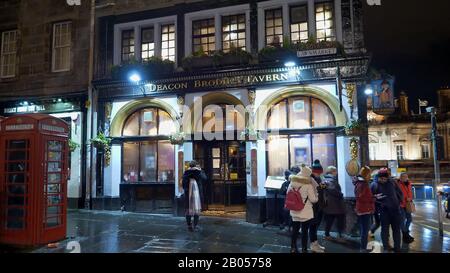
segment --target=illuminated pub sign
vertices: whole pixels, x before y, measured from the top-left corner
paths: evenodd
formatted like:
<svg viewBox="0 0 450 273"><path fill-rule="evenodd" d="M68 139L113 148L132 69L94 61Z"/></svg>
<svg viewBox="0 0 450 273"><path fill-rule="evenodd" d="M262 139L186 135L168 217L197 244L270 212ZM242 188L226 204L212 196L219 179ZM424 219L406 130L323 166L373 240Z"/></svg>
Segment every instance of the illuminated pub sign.
<svg viewBox="0 0 450 273"><path fill-rule="evenodd" d="M80 109L80 106L71 102L59 102L57 103L38 104L34 105L24 105L12 107L4 108L3 113L6 114L33 113L50 113L63 112L76 111Z"/></svg>

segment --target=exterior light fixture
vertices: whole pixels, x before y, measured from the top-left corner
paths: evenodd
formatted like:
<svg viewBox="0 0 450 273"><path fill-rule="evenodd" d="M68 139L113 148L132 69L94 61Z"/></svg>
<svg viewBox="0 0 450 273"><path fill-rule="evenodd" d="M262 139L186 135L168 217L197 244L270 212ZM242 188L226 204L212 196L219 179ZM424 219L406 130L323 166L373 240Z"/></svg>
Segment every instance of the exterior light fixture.
<svg viewBox="0 0 450 273"><path fill-rule="evenodd" d="M370 85L366 85L366 88L364 92L367 96L368 94L368 96L373 94L373 90L371 86Z"/></svg>
<svg viewBox="0 0 450 273"><path fill-rule="evenodd" d="M56 100L58 101L56 102L62 102L62 99L60 98Z"/></svg>
<svg viewBox="0 0 450 273"><path fill-rule="evenodd" d="M289 61L284 63L285 67L292 67L296 66L296 63L293 61Z"/></svg>
<svg viewBox="0 0 450 273"><path fill-rule="evenodd" d="M134 83L137 83L141 81L141 78L139 74L137 73L133 73L129 76L129 80Z"/></svg>
<svg viewBox="0 0 450 273"><path fill-rule="evenodd" d="M27 101L23 101L22 104L24 106L28 106L29 104L29 102Z"/></svg>

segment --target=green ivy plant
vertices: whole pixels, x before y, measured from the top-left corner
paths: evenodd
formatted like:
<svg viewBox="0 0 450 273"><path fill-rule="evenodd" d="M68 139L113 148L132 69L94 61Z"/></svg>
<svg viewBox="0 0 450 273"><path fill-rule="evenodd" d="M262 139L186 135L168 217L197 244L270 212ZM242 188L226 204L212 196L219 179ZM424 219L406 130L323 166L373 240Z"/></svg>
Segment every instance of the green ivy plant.
<svg viewBox="0 0 450 273"><path fill-rule="evenodd" d="M76 149L80 147L80 144L79 144L75 142L71 139L69 139L68 143L70 152L74 152Z"/></svg>
<svg viewBox="0 0 450 273"><path fill-rule="evenodd" d="M104 133L100 132L99 133L95 138L94 138L90 140L91 144L96 148L103 151L105 156L105 162L107 166L110 164L111 154L111 138L107 137Z"/></svg>

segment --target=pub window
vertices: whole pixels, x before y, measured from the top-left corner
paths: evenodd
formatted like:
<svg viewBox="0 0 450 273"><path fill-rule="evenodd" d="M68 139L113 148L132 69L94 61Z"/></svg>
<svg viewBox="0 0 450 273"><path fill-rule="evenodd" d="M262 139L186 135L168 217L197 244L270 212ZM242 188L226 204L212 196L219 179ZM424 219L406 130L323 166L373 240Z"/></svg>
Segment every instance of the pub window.
<svg viewBox="0 0 450 273"><path fill-rule="evenodd" d="M134 29L130 29L132 30L126 30L122 31L121 52L121 58L122 62L126 63L131 61L135 56L135 46L134 41L135 43L134 36Z"/></svg>
<svg viewBox="0 0 450 273"><path fill-rule="evenodd" d="M308 25L307 6L296 6L290 8L290 22L291 40L293 43L306 42L308 41Z"/></svg>
<svg viewBox="0 0 450 273"><path fill-rule="evenodd" d="M209 55L215 52L216 47L215 34L215 30L214 17L209 19L205 19L201 20L193 21L193 34L192 32L193 40L193 53L203 52Z"/></svg>
<svg viewBox="0 0 450 273"><path fill-rule="evenodd" d="M150 28L146 28L142 29L141 34L141 60L146 61L153 57L155 53L154 34L154 28L152 27Z"/></svg>
<svg viewBox="0 0 450 273"><path fill-rule="evenodd" d="M11 31L7 31L2 33L1 47L1 77L14 77L15 75L16 64L17 42L17 30L13 30Z"/></svg>
<svg viewBox="0 0 450 273"><path fill-rule="evenodd" d="M162 25L161 28L161 58L164 60L169 60L174 62L175 60L176 53L175 38L175 25L173 24L170 24L166 25Z"/></svg>
<svg viewBox="0 0 450 273"><path fill-rule="evenodd" d="M282 45L283 37L283 30L282 9L281 8L277 9L265 10L265 27L266 45L278 46Z"/></svg>
<svg viewBox="0 0 450 273"><path fill-rule="evenodd" d="M245 50L246 38L246 29L245 14L239 14L241 15L222 16L222 46L224 52L229 52L231 48L235 48Z"/></svg>
<svg viewBox="0 0 450 273"><path fill-rule="evenodd" d="M147 108L138 111L129 116L125 123L122 134L124 140L123 145L123 158L122 162L123 181L127 183L140 182L157 183L173 183L175 179L174 177L175 163L175 152L174 147L166 137L175 131L175 126L173 120L167 112L158 108Z"/></svg>
<svg viewBox="0 0 450 273"><path fill-rule="evenodd" d="M60 22L62 23L57 23L53 25L53 40L52 63L52 72L69 71L70 69L70 65L71 59L70 61L71 51L71 26L72 26L71 22Z"/></svg>
<svg viewBox="0 0 450 273"><path fill-rule="evenodd" d="M329 2L325 3L320 3L316 4L315 8L316 26L316 35L318 41L334 41L335 39L334 21L333 14L333 3Z"/></svg>
<svg viewBox="0 0 450 273"><path fill-rule="evenodd" d="M337 159L336 152L336 125L334 116L328 106L319 99L303 96L297 96L284 99L280 101L271 108L268 115L268 130L279 130L277 136L270 136L267 142L268 175L273 176L282 176L284 171L293 166L299 166L303 164L310 166L315 159L319 159L324 167L329 166L336 166ZM320 131L316 130L320 127Z"/></svg>

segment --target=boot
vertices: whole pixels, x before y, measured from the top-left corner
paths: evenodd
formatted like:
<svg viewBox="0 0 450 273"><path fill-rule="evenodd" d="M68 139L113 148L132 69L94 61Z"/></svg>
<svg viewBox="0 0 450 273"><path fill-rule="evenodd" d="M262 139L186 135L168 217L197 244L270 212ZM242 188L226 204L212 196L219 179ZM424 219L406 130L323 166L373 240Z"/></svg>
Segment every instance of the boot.
<svg viewBox="0 0 450 273"><path fill-rule="evenodd" d="M296 241L292 241L294 242L291 242L291 248L290 253L299 253L299 252Z"/></svg>
<svg viewBox="0 0 450 273"><path fill-rule="evenodd" d="M402 238L404 243L408 244L412 243L413 239L410 239L413 237L409 236L410 235L406 232L402 232L403 236L403 238Z"/></svg>
<svg viewBox="0 0 450 273"><path fill-rule="evenodd" d="M415 239L413 238L415 237L412 237L409 233L408 231L407 236L412 243Z"/></svg>
<svg viewBox="0 0 450 273"><path fill-rule="evenodd" d="M311 245L311 251L315 253L324 253L324 249L321 248L318 242L319 241L314 241L316 242L312 242Z"/></svg>

